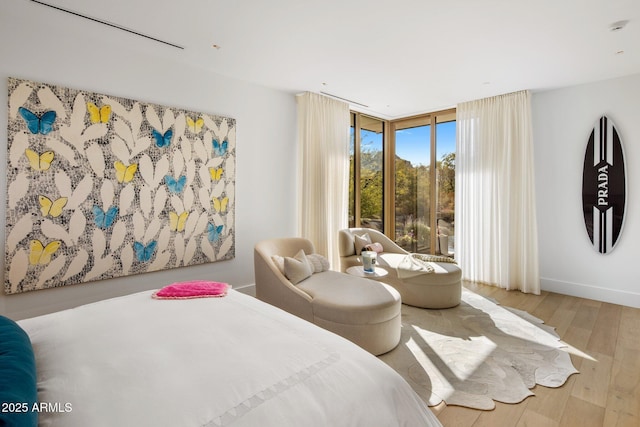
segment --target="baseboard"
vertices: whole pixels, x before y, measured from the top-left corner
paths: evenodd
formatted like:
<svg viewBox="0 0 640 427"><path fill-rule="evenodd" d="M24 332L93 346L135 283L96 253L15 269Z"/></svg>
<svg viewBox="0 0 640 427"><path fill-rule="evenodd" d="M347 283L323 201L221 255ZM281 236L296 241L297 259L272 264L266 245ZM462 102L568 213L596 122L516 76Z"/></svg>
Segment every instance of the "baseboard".
<svg viewBox="0 0 640 427"><path fill-rule="evenodd" d="M550 279L542 278L540 280L542 290L552 292L605 302L627 306L636 308L640 308L640 293L612 289L595 286Z"/></svg>

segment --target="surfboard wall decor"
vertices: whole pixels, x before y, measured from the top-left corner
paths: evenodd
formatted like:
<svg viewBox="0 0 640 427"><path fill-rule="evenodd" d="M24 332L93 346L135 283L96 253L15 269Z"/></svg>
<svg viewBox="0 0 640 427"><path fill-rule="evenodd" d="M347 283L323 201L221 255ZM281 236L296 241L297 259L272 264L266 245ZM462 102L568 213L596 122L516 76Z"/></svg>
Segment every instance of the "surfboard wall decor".
<svg viewBox="0 0 640 427"><path fill-rule="evenodd" d="M613 122L607 116L602 116L597 122L589 138L585 154L583 172L582 196L584 219L587 232L595 250L603 254L607 254L613 250L620 237L624 222L626 201L626 177L624 153L619 135Z"/></svg>

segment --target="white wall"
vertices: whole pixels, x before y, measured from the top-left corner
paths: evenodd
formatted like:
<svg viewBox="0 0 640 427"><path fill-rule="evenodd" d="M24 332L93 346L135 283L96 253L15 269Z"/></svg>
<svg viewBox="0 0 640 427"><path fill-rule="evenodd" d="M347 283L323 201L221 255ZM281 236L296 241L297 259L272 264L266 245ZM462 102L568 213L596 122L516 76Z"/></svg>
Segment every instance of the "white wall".
<svg viewBox="0 0 640 427"><path fill-rule="evenodd" d="M539 233L541 285L546 290L640 308L640 74L628 77L537 93L532 98L534 131L537 209ZM592 248L583 220L581 195L583 162L588 138L597 119L604 114L614 121L622 140L626 157L627 183L627 203L625 224L617 245L612 252L602 256Z"/></svg>
<svg viewBox="0 0 640 427"><path fill-rule="evenodd" d="M110 297L158 287L179 280L205 278L225 281L237 288L253 283L253 245L259 239L294 235L296 231L295 198L295 163L296 111L294 95L223 77L200 68L186 66L145 52L157 47L152 42L26 1L1 1L0 9L0 164L6 167L7 113L7 77L11 76L198 111L232 117L237 120L236 225L236 257L232 260L65 287L29 292L17 295L6 295L0 289L0 314L19 319ZM0 174L1 201L0 232L3 248L5 243L6 175ZM4 256L0 268L5 271Z"/></svg>

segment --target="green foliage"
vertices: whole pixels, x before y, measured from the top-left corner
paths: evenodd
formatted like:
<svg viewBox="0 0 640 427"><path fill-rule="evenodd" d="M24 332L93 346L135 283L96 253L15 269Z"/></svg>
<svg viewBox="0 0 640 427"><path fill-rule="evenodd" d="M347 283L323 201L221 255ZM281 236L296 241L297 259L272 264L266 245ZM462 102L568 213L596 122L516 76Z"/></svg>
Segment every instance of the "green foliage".
<svg viewBox="0 0 640 427"><path fill-rule="evenodd" d="M406 249L415 252L430 252L430 229L429 224L431 216L429 210L431 194L430 189L431 179L430 166L421 165L413 166L410 161L395 156L395 207L397 243ZM383 218L383 151L364 144L361 154L360 182L361 196L361 217L363 222L369 221L378 222ZM453 221L455 200L455 153L447 153L436 163L437 191L438 199L437 204L438 218L452 225ZM350 216L354 214L353 155L350 164L350 198L349 202Z"/></svg>
<svg viewBox="0 0 640 427"><path fill-rule="evenodd" d="M361 185L361 218L366 219L382 219L383 207L383 151L366 149L361 152L360 187Z"/></svg>
<svg viewBox="0 0 640 427"><path fill-rule="evenodd" d="M453 222L454 209L455 203L455 153L447 153L438 164L438 210L441 218L448 222Z"/></svg>
<svg viewBox="0 0 640 427"><path fill-rule="evenodd" d="M405 249L411 252L428 252L430 247L430 235L431 229L428 224L421 220L417 220L410 216L403 222L396 222L396 242Z"/></svg>

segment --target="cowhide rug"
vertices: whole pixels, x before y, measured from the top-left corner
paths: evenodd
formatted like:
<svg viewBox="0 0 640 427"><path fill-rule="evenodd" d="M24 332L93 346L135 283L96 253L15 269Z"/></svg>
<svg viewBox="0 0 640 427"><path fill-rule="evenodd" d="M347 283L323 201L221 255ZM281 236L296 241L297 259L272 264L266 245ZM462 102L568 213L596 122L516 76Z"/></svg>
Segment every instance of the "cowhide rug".
<svg viewBox="0 0 640 427"><path fill-rule="evenodd" d="M573 365L564 345L552 327L523 311L498 305L493 301L464 289L461 304L454 308L439 310L424 309L402 305L402 333L400 346L380 358L401 374L431 407L444 401L449 405L456 405L485 410L493 409L496 401L507 403L517 403L534 394L530 389L537 384L549 387L559 387L573 374L578 372Z"/></svg>

